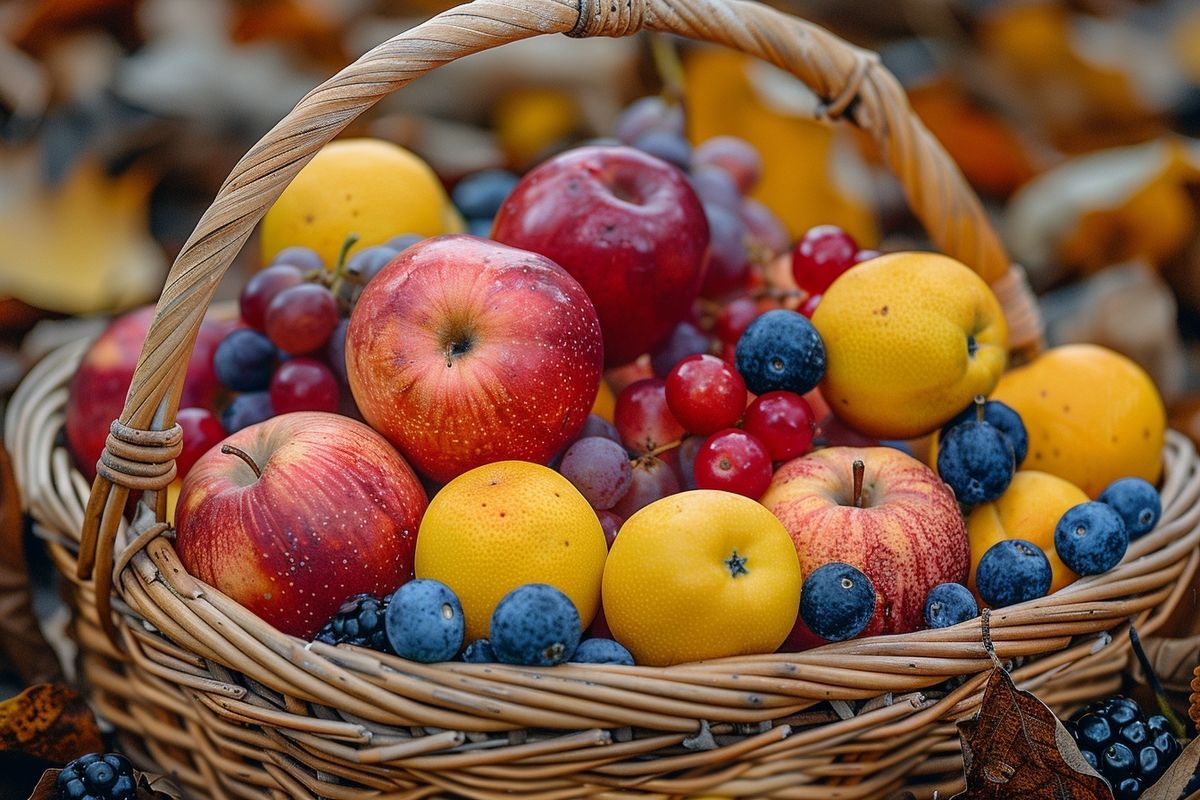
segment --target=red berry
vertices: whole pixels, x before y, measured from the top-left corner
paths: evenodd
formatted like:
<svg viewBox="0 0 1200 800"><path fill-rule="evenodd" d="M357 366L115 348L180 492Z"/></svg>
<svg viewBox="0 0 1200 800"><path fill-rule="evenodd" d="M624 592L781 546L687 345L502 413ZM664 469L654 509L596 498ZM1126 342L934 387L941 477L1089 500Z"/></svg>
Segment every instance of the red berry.
<svg viewBox="0 0 1200 800"><path fill-rule="evenodd" d="M300 269L290 264L276 264L265 268L255 273L247 282L240 293L239 302L241 318L250 327L260 331L264 331L266 310L273 299L282 291L303 282L303 275Z"/></svg>
<svg viewBox="0 0 1200 800"><path fill-rule="evenodd" d="M740 296L730 301L719 310L714 320L713 333L724 344L734 346L750 323L761 314L758 304L753 298L746 296Z"/></svg>
<svg viewBox="0 0 1200 800"><path fill-rule="evenodd" d="M854 265L858 247L851 235L834 225L821 225L809 229L795 247L792 254L792 271L797 284L811 294L823 293L841 274Z"/></svg>
<svg viewBox="0 0 1200 800"><path fill-rule="evenodd" d="M180 455L176 458L177 478L182 479L202 455L225 438L226 433L217 415L208 409L196 407L180 409L175 418L182 430L183 443Z"/></svg>
<svg viewBox="0 0 1200 800"><path fill-rule="evenodd" d="M736 424L746 406L746 385L739 373L723 359L707 354L696 354L683 359L671 371L666 380L666 402L671 413L688 432L706 435Z"/></svg>
<svg viewBox="0 0 1200 800"><path fill-rule="evenodd" d="M279 367L272 378L269 391L271 407L276 415L298 411L316 411L337 412L339 404L339 391L337 379L327 365L313 359L297 358L286 362Z"/></svg>
<svg viewBox="0 0 1200 800"><path fill-rule="evenodd" d="M623 523L623 519L618 515L608 510L601 510L596 512L602 527L608 548L611 549L613 543Z"/></svg>
<svg viewBox="0 0 1200 800"><path fill-rule="evenodd" d="M858 264L871 259L879 257L881 255L880 251L871 249L864 249L858 251L855 255L853 261L854 264Z"/></svg>
<svg viewBox="0 0 1200 800"><path fill-rule="evenodd" d="M758 397L746 410L743 425L744 429L758 438L766 448L773 461L786 461L806 453L811 449L815 431L815 416L810 404L800 395L785 391L773 391Z"/></svg>
<svg viewBox="0 0 1200 800"><path fill-rule="evenodd" d="M625 388L618 396L615 404L613 421L625 446L636 455L645 454L678 440L684 435L684 429L671 413L667 404L664 379L650 378L636 381Z"/></svg>
<svg viewBox="0 0 1200 800"><path fill-rule="evenodd" d="M822 298L823 294L812 294L802 303L798 310L801 314L810 319L815 311Z"/></svg>
<svg viewBox="0 0 1200 800"><path fill-rule="evenodd" d="M273 343L288 354L303 354L317 350L327 343L339 320L337 305L332 293L326 287L313 283L303 283L281 290L267 306L264 330Z"/></svg>
<svg viewBox="0 0 1200 800"><path fill-rule="evenodd" d="M696 457L694 468L696 486L700 489L714 489L737 493L756 500L766 491L772 476L771 460L766 448L755 436L740 429L729 428L718 432L709 437L701 447Z"/></svg>

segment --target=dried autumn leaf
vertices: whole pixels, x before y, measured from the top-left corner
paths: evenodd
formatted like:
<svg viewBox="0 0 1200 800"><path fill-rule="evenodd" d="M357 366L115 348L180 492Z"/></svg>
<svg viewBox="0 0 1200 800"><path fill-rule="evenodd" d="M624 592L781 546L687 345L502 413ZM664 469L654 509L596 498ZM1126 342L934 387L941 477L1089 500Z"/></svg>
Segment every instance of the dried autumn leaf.
<svg viewBox="0 0 1200 800"><path fill-rule="evenodd" d="M154 783L148 774L139 772L135 770L134 775L137 785L137 800L176 800L176 796L154 788ZM27 800L56 800L56 781L61 769L47 769L29 796Z"/></svg>
<svg viewBox="0 0 1200 800"><path fill-rule="evenodd" d="M29 756L59 763L65 763L84 754L103 751L103 742L94 716L80 695L65 685L56 683L33 685L20 694L0 704L0 751L19 751Z"/></svg>
<svg viewBox="0 0 1200 800"><path fill-rule="evenodd" d="M1196 738L1188 745L1156 783L1142 794L1141 800L1178 800L1200 763L1200 738Z"/></svg>
<svg viewBox="0 0 1200 800"><path fill-rule="evenodd" d="M978 716L958 724L962 744L967 789L955 797L965 800L1111 800L1113 795L1104 779L1088 765L1068 733L1051 710L1032 694L1018 690L1005 670L996 668L989 679Z"/></svg>

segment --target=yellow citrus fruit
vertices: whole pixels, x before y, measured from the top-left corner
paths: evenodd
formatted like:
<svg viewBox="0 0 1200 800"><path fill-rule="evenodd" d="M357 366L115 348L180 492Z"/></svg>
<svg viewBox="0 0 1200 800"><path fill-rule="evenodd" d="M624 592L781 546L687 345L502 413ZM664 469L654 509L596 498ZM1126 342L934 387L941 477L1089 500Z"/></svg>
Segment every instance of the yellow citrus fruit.
<svg viewBox="0 0 1200 800"><path fill-rule="evenodd" d="M835 415L858 431L884 439L907 439L930 433L968 405L974 396L991 392L1007 363L1007 328L998 302L986 283L964 264L939 254L910 252L880 256L845 272L826 291L811 320L823 338L827 354L827 368L820 389Z"/></svg>
<svg viewBox="0 0 1200 800"><path fill-rule="evenodd" d="M324 146L300 172L265 215L261 228L263 263L288 246L312 247L332 269L347 236L354 232L359 238L354 249L381 244L394 236L406 233L434 236L461 230L461 223L434 171L421 159L404 148L380 139L340 139Z"/></svg>
<svg viewBox="0 0 1200 800"><path fill-rule="evenodd" d="M1019 413L1029 434L1029 453L1024 463L1027 468L1048 472L1070 481L1095 499L1109 483L1123 477L1140 477L1154 484L1160 477L1166 418L1164 404L1152 380L1137 364L1120 354L1094 344L1065 345L1048 350L1033 361L1004 375L990 397L1007 403Z"/></svg>
<svg viewBox="0 0 1200 800"><path fill-rule="evenodd" d="M613 392L606 380L601 380L591 413L595 414L610 422L613 420L613 415L615 408L615 397Z"/></svg>
<svg viewBox="0 0 1200 800"><path fill-rule="evenodd" d="M987 550L995 544L1006 539L1024 539L1044 550L1052 569L1051 592L1058 591L1078 578L1059 558L1054 548L1054 532L1060 518L1068 509L1090 499L1081 489L1068 481L1050 474L1034 470L1021 470L1016 472L1010 485L1003 495L995 501L977 506L968 517L967 525L971 551L971 564L968 585L975 592L975 572L979 561Z"/></svg>
<svg viewBox="0 0 1200 800"><path fill-rule="evenodd" d="M455 592L463 606L466 625L466 642L487 636L494 607L511 590L527 583L548 583L565 593L575 604L585 629L597 611L607 547L600 522L586 500L568 480L546 466L523 461L503 461L480 466L456 477L434 496L421 522L415 552L415 572L417 578L441 580Z"/></svg>
<svg viewBox="0 0 1200 800"><path fill-rule="evenodd" d="M780 521L760 504L745 497L723 491L695 490L659 499L632 515L619 531L603 572L603 602L605 618L615 638L630 650L638 664L663 665L722 657L774 651L785 640L797 618L801 586L801 572L794 544Z"/></svg>

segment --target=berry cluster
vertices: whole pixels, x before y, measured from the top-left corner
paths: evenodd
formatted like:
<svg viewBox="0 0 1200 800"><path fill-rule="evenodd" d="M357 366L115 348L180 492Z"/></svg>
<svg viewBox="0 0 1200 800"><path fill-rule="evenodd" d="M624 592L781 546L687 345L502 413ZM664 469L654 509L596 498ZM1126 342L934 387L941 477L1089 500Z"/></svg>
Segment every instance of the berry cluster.
<svg viewBox="0 0 1200 800"><path fill-rule="evenodd" d="M1160 715L1146 717L1136 701L1117 696L1091 704L1064 724L1078 745L1084 757L1109 783L1117 800L1135 800L1164 773L1181 751L1180 742L1171 730L1167 718Z"/></svg>
<svg viewBox="0 0 1200 800"><path fill-rule="evenodd" d="M82 756L67 764L59 773L56 779L57 796L62 800L133 800L138 796L132 766L126 757L113 753L103 755L93 753Z"/></svg>

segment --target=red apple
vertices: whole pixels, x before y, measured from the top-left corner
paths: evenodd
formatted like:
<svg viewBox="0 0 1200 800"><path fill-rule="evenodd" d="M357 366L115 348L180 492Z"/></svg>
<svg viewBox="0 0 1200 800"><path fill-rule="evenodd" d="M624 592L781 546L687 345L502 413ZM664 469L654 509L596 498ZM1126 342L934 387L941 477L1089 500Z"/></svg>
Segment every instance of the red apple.
<svg viewBox="0 0 1200 800"><path fill-rule="evenodd" d="M113 320L84 356L70 383L65 423L67 441L78 468L91 481L95 476L95 466L100 457L113 420L120 416L142 346L154 316L154 306L147 306L127 313ZM211 311L201 325L189 363L180 408L196 407L214 410L221 388L212 368L213 353L223 337L237 325L235 320Z"/></svg>
<svg viewBox="0 0 1200 800"><path fill-rule="evenodd" d="M386 594L413 577L413 558L419 523L428 502L410 465L378 434L362 423L329 412L298 412L279 416L240 430L198 459L183 482L176 512L176 547L182 563L192 575L210 584L285 633L308 638L330 619L344 600L357 593Z"/></svg>
<svg viewBox="0 0 1200 800"><path fill-rule="evenodd" d="M625 364L659 345L688 313L700 290L709 240L708 224L703 207L682 170L653 157L628 147L584 147L551 158L527 174L508 197L495 218L493 239L550 257L578 279L594 303L604 335L605 362L609 367Z"/></svg>
<svg viewBox="0 0 1200 800"><path fill-rule="evenodd" d="M886 447L872 448L829 447L797 458L780 467L760 502L779 518L796 544L804 576L829 561L843 561L861 570L872 580L878 594L875 615L861 635L902 633L924 628L923 608L928 593L936 584L966 580L970 553L965 524L952 492L927 466L901 451ZM859 503L855 503L855 461L863 462Z"/></svg>
<svg viewBox="0 0 1200 800"><path fill-rule="evenodd" d="M472 468L495 461L513 459L546 464L578 434L593 405L601 379L603 347L597 314L582 287L564 269L542 256L471 236L446 236L424 241L405 250L367 285L352 313L346 346L347 373L354 398L366 421L390 440L423 475L443 483Z"/></svg>

